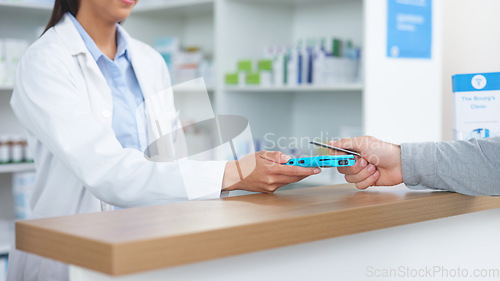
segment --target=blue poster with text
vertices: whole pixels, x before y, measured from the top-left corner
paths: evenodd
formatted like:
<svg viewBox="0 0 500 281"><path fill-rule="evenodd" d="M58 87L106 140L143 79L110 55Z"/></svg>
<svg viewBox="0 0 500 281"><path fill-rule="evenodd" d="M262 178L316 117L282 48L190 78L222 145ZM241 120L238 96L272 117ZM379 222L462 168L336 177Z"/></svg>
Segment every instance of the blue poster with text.
<svg viewBox="0 0 500 281"><path fill-rule="evenodd" d="M393 58L418 58L427 59L431 58L432 34L432 0L388 0L388 22L387 45L387 56Z"/></svg>

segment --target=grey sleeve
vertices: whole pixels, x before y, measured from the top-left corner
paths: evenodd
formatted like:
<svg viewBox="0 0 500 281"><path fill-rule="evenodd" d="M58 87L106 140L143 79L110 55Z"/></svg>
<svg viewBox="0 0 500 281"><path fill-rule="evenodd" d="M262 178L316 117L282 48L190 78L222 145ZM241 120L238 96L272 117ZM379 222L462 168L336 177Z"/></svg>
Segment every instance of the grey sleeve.
<svg viewBox="0 0 500 281"><path fill-rule="evenodd" d="M426 188L452 191L469 195L500 195L500 136L486 139L463 141L441 142L409 143L401 145L403 179L405 184L412 189L426 189Z"/></svg>

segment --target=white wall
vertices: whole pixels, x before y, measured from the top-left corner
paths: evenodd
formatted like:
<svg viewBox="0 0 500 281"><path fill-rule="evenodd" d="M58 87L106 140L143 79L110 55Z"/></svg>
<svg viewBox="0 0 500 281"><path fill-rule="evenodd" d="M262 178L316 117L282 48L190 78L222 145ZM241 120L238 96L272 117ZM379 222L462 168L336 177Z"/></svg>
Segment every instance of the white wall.
<svg viewBox="0 0 500 281"><path fill-rule="evenodd" d="M385 140L394 142L437 141L441 139L441 121L442 112L441 96L442 30L442 1L438 0L433 1L433 43L431 60L400 59L391 59L386 57L387 27L387 0L365 0L365 76L364 117L365 131L368 135L372 135Z"/></svg>
<svg viewBox="0 0 500 281"><path fill-rule="evenodd" d="M453 98L451 82L451 75L462 73L487 72L496 72L500 71L500 19L499 15L500 7L500 1L496 0L444 0L443 64L443 73L442 77L443 83L443 139L450 140L453 138Z"/></svg>

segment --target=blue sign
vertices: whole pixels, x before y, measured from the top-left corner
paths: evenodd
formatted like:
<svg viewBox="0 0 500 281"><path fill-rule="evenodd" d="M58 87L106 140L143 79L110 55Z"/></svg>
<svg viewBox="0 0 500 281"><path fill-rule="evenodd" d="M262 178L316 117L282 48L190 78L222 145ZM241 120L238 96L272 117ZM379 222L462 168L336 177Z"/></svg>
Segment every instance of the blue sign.
<svg viewBox="0 0 500 281"><path fill-rule="evenodd" d="M432 0L388 0L388 22L387 45L387 56L393 58L414 58L431 59L432 33Z"/></svg>
<svg viewBox="0 0 500 281"><path fill-rule="evenodd" d="M452 76L452 82L453 92L468 92L475 91L473 92L482 91L496 91L500 90L500 72L493 72L489 73L484 73L464 74L460 74Z"/></svg>

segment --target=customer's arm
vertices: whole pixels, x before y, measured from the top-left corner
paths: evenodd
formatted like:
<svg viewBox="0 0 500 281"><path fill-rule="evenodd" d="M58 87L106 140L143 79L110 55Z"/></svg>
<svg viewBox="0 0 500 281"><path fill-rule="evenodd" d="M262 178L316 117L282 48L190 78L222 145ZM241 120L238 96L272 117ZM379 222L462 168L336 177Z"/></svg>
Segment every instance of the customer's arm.
<svg viewBox="0 0 500 281"><path fill-rule="evenodd" d="M418 189L429 187L439 189L448 190L471 195L500 195L500 137L493 137L493 138L465 141L417 143L409 143L401 145L402 167L404 182L409 188Z"/></svg>
<svg viewBox="0 0 500 281"><path fill-rule="evenodd" d="M355 165L351 167L339 168L339 172L345 174L346 181L355 183L358 188L366 188L370 186L376 186L395 185L404 182L409 188L416 189L430 188L457 192L472 195L500 195L500 137L478 140L445 142L409 143L400 146L378 140L372 137L357 137L359 138L345 139L331 144L360 152L363 158L357 161Z"/></svg>

